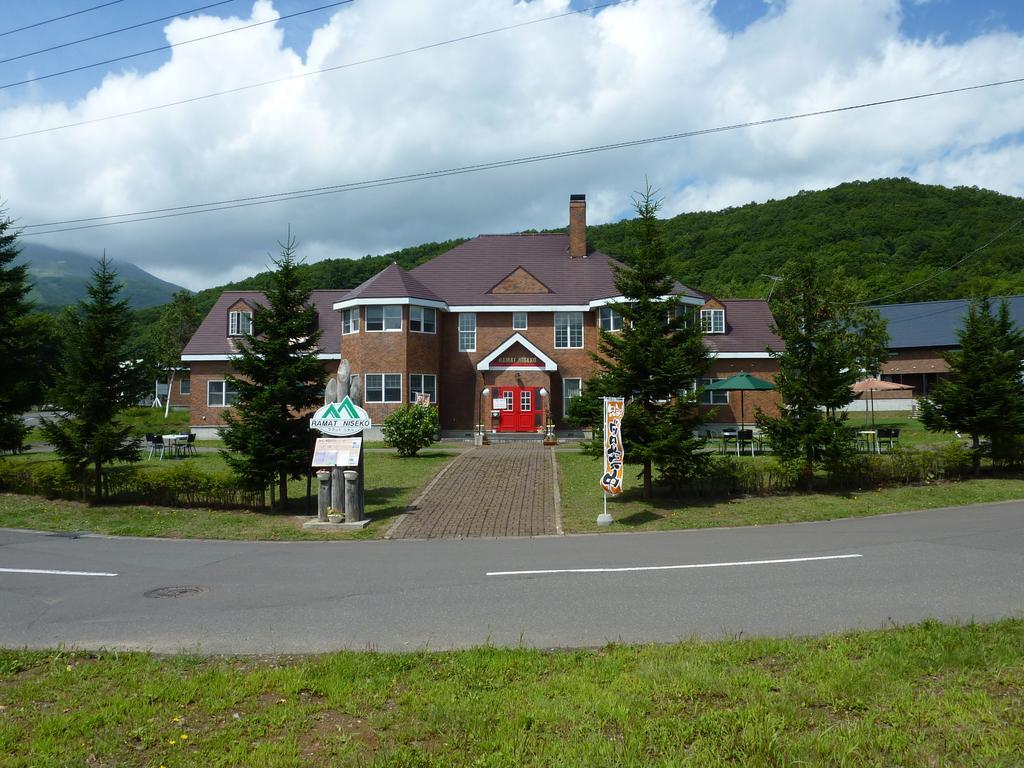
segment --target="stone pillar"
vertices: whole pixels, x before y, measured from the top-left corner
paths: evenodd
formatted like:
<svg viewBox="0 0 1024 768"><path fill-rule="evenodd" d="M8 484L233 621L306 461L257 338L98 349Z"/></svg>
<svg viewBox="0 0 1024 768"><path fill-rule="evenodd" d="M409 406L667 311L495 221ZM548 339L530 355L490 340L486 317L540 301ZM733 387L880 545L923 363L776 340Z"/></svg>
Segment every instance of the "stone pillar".
<svg viewBox="0 0 1024 768"><path fill-rule="evenodd" d="M359 497L359 473L352 470L347 470L343 472L345 483L346 523L355 523L363 520L362 510Z"/></svg>
<svg viewBox="0 0 1024 768"><path fill-rule="evenodd" d="M331 472L325 469L317 470L318 486L318 522L328 522L327 511L331 504Z"/></svg>

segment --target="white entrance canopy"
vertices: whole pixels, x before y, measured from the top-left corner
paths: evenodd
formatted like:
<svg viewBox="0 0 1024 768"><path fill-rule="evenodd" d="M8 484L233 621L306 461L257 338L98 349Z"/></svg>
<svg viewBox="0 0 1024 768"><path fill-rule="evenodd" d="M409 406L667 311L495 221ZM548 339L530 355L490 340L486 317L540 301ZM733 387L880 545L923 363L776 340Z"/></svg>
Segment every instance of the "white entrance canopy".
<svg viewBox="0 0 1024 768"><path fill-rule="evenodd" d="M519 333L515 333L479 362L477 366L478 371L487 371L492 370L492 363L504 352L517 343L521 345L535 356L544 366L500 366L499 370L536 370L553 371L557 370L557 364L532 343Z"/></svg>

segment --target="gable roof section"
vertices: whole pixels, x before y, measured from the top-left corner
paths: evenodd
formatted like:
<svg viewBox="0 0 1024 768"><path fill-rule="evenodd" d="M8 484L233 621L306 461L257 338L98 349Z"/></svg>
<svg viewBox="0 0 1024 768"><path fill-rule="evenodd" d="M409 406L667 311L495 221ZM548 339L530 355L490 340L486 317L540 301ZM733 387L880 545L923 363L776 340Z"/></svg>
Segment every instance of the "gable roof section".
<svg viewBox="0 0 1024 768"><path fill-rule="evenodd" d="M704 338L708 347L720 355L738 356L744 353L752 354L765 353L768 348L780 352L786 347L781 338L771 330L774 320L767 302L763 300L751 299L729 299L718 301L725 308L726 334L706 334Z"/></svg>
<svg viewBox="0 0 1024 768"><path fill-rule="evenodd" d="M423 284L409 272L397 264L393 263L346 294L344 298L337 303L342 305L333 307L339 309L349 306L380 300L385 303L389 300L401 300L401 303L407 303L412 299L443 305L444 301L432 290Z"/></svg>
<svg viewBox="0 0 1024 768"><path fill-rule="evenodd" d="M504 352L517 343L534 355L544 364L542 370L549 371L557 371L557 364L535 345L519 333L515 333L503 342L477 364L477 370L484 371L490 370L491 364ZM517 370L516 366L511 366L503 370ZM531 367L530 371L539 369Z"/></svg>
<svg viewBox="0 0 1024 768"><path fill-rule="evenodd" d="M537 294L552 293L551 289L520 265L518 266L497 284L490 289L489 293L496 294Z"/></svg>
<svg viewBox="0 0 1024 768"><path fill-rule="evenodd" d="M182 353L182 361L223 360L237 353L233 338L228 336L228 309L242 300L251 306L266 305L265 295L258 291L224 291L204 319ZM313 290L311 294L311 302L317 310L317 326L321 333L319 345L321 359L336 359L340 357L339 353L341 340L340 313L333 311L333 304L342 299L348 292L344 290Z"/></svg>
<svg viewBox="0 0 1024 768"><path fill-rule="evenodd" d="M613 265L622 266L604 254L593 250L586 258L570 259L568 251L568 234L516 234L512 235L482 235L466 242L412 270L413 276L452 307L549 306L586 306L594 302L619 296L619 292L614 283ZM495 293L491 290L518 268L522 268L552 292L547 294ZM696 299L704 299L704 294L677 283L677 293Z"/></svg>
<svg viewBox="0 0 1024 768"><path fill-rule="evenodd" d="M959 299L883 305L868 308L876 309L887 322L887 328L890 336L889 349L928 348L946 348L959 346L957 331L961 329L969 307L969 300ZM1024 296L1011 296L1006 298L1012 320L1020 327L1024 327Z"/></svg>

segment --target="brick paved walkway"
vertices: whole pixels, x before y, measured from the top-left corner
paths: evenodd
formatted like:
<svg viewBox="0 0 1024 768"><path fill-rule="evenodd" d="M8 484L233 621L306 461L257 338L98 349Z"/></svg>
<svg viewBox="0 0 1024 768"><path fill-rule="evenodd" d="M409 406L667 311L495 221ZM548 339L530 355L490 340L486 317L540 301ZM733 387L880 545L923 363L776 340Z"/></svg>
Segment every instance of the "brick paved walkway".
<svg viewBox="0 0 1024 768"><path fill-rule="evenodd" d="M421 497L418 502L390 534L388 538L411 538L528 536L560 533L555 498L555 470L552 450L537 443L485 445L468 451L454 460Z"/></svg>

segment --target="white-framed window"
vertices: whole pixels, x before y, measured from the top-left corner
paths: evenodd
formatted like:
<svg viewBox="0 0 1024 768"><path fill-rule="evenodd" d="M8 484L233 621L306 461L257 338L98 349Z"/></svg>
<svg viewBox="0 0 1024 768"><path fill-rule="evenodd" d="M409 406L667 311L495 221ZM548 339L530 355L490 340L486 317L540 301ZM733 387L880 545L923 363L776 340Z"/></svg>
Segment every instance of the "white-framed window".
<svg viewBox="0 0 1024 768"><path fill-rule="evenodd" d="M415 402L415 397L417 393L427 393L430 397L430 401L433 405L437 403L437 397L436 376L432 374L409 374L409 402Z"/></svg>
<svg viewBox="0 0 1024 768"><path fill-rule="evenodd" d="M729 403L729 392L726 390L704 390L701 394L699 402L702 405L725 405ZM705 386L721 379L709 378L705 378L701 380L701 386Z"/></svg>
<svg viewBox="0 0 1024 768"><path fill-rule="evenodd" d="M358 307L344 309L341 311L342 323L342 331L343 335L353 334L359 332L360 317L359 316L360 311Z"/></svg>
<svg viewBox="0 0 1024 768"><path fill-rule="evenodd" d="M725 334L725 311L721 309L703 309L700 313L702 327L705 333L714 334Z"/></svg>
<svg viewBox="0 0 1024 768"><path fill-rule="evenodd" d="M226 407L231 406L237 403L238 394L236 386L231 382L224 380L212 380L208 382L208 407Z"/></svg>
<svg viewBox="0 0 1024 768"><path fill-rule="evenodd" d="M410 318L409 323L410 331L433 334L436 333L436 309L414 305L410 307Z"/></svg>
<svg viewBox="0 0 1024 768"><path fill-rule="evenodd" d="M366 332L393 332L402 330L402 308L398 305L370 305L365 307L366 315Z"/></svg>
<svg viewBox="0 0 1024 768"><path fill-rule="evenodd" d="M190 395L191 389L190 375L183 375L179 380L179 393L182 395Z"/></svg>
<svg viewBox="0 0 1024 768"><path fill-rule="evenodd" d="M374 374L367 373L365 377L365 388L364 395L366 403L402 403L402 395L401 374L396 373Z"/></svg>
<svg viewBox="0 0 1024 768"><path fill-rule="evenodd" d="M523 389L520 393L520 412L527 413L532 412L533 409L532 404L532 391L528 389Z"/></svg>
<svg viewBox="0 0 1024 768"><path fill-rule="evenodd" d="M240 336L252 334L252 312L244 311L233 311L229 313L229 336Z"/></svg>
<svg viewBox="0 0 1024 768"><path fill-rule="evenodd" d="M459 352L476 352L476 313L460 313L458 322L459 346Z"/></svg>
<svg viewBox="0 0 1024 768"><path fill-rule="evenodd" d="M513 330L528 330L528 312L524 311L516 311L512 313L512 326Z"/></svg>
<svg viewBox="0 0 1024 768"><path fill-rule="evenodd" d="M563 381L563 395L562 399L563 409L563 417L568 416L568 409L572 399L581 395L582 389L582 378L565 378Z"/></svg>
<svg viewBox="0 0 1024 768"><path fill-rule="evenodd" d="M623 318L621 313L608 306L599 307L599 326L601 330L608 332L614 332L621 331L623 326Z"/></svg>
<svg viewBox="0 0 1024 768"><path fill-rule="evenodd" d="M561 349L574 348L583 348L583 312L554 312L554 346Z"/></svg>

